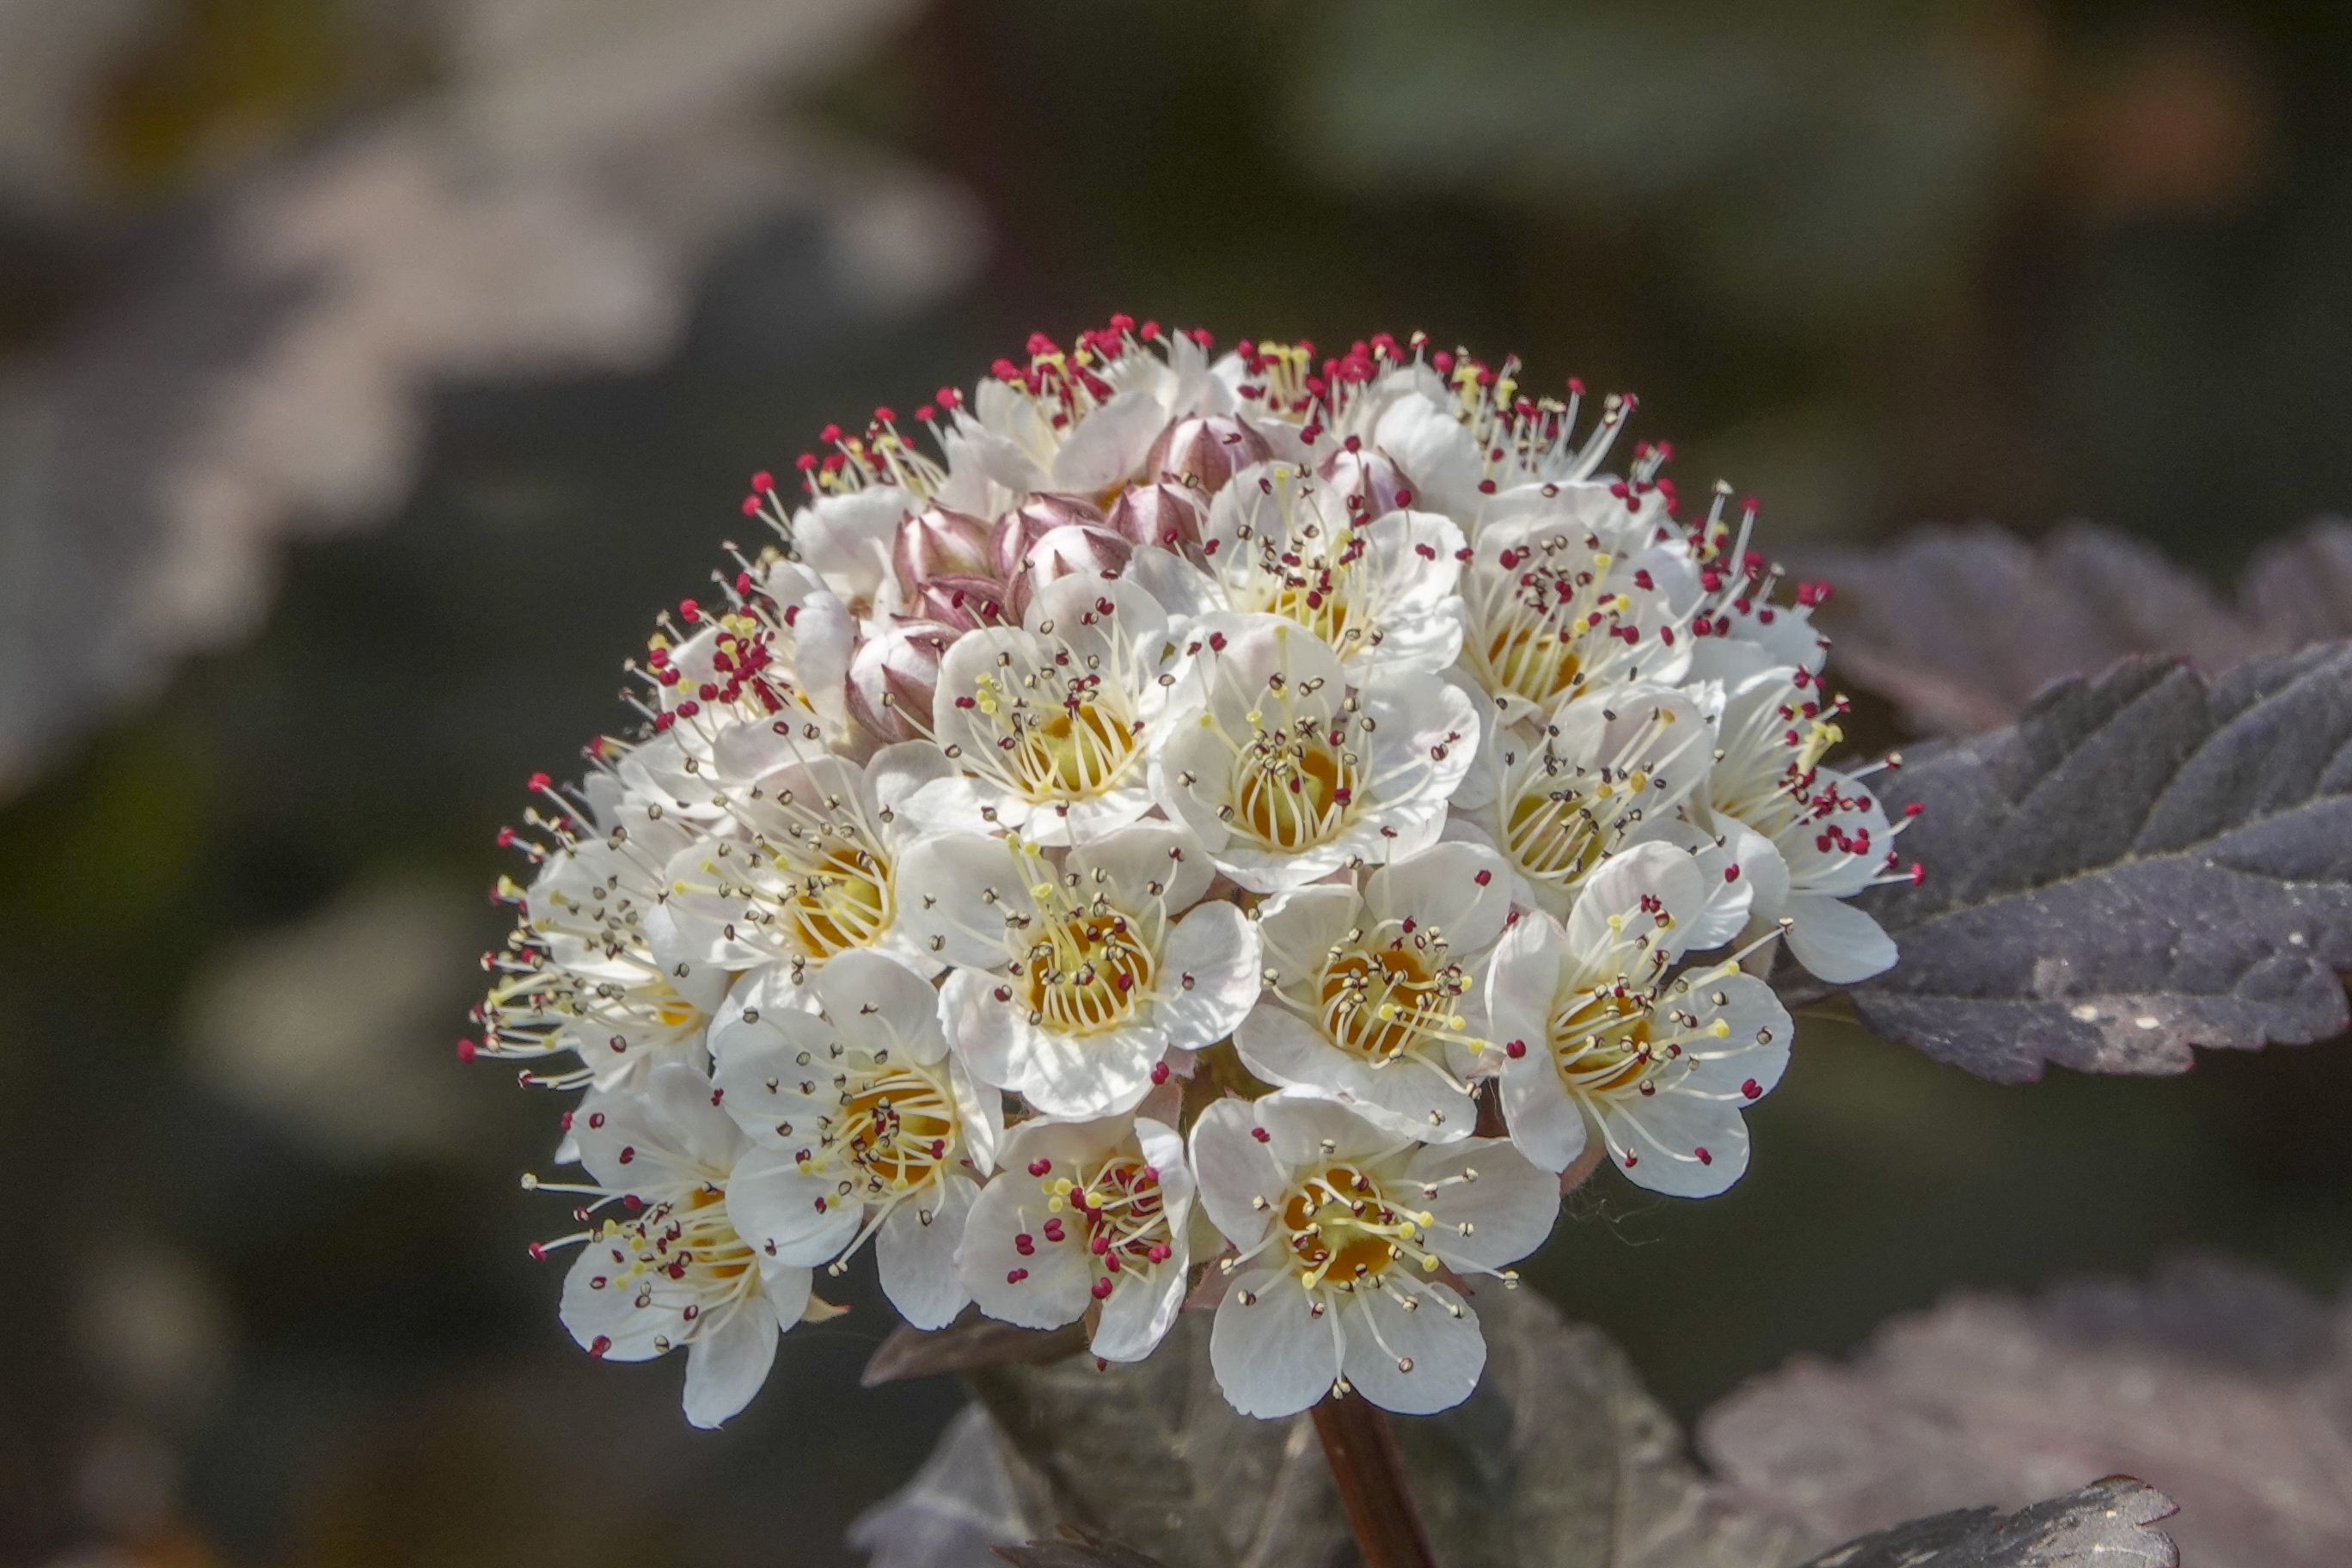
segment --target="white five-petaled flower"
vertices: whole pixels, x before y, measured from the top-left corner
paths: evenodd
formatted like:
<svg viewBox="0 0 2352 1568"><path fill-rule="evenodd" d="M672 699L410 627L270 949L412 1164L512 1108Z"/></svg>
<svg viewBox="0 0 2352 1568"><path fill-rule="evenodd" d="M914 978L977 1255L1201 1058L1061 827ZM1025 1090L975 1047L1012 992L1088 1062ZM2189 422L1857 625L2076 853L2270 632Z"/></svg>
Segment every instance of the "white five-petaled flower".
<svg viewBox="0 0 2352 1568"><path fill-rule="evenodd" d="M1339 482L1282 461L1244 468L1211 503L1199 568L1165 549L1139 550L1130 571L1172 610L1189 618L1218 610L1279 615L1305 627L1337 652L1350 680L1361 685L1378 671L1441 670L1452 664L1463 646L1463 604L1454 585L1465 545L1460 529L1441 514L1391 506L1356 464Z"/></svg>
<svg viewBox="0 0 2352 1568"><path fill-rule="evenodd" d="M1049 583L1030 604L1025 627L981 627L954 641L940 666L933 713L934 737L957 771L927 784L908 801L908 814L929 830L976 833L1003 828L1042 844L1081 843L1143 816L1151 807L1146 762L1168 710L1168 618L1151 595L1135 584L1072 575Z"/></svg>
<svg viewBox="0 0 2352 1568"><path fill-rule="evenodd" d="M1780 921L1791 955L1820 979L1834 984L1851 984L1893 966L1896 946L1871 915L1846 900L1895 871L1894 828L1872 793L1858 779L1820 764L1820 757L1843 736L1831 719L1835 708L1817 678L1799 667L1773 667L1737 681L1727 693L1719 729L1719 754L1692 804L1694 819L1712 832L1769 841L1769 850L1740 854L1743 870L1755 887L1750 928L1761 934Z"/></svg>
<svg viewBox="0 0 2352 1568"><path fill-rule="evenodd" d="M958 966L941 991L939 1008L955 1050L980 1080L1017 1091L1047 1115L1097 1117L1132 1109L1167 1072L1168 1054L1198 1050L1227 1036L1247 1012L1258 991L1258 938L1255 926L1228 900L1202 901L1214 873L1197 842L1177 826L1155 822L1134 824L1068 851L1057 864L1024 841L957 836L928 840L909 852L903 879L921 895L905 917L930 952Z"/></svg>
<svg viewBox="0 0 2352 1568"><path fill-rule="evenodd" d="M779 1336L811 1310L811 1273L806 1268L760 1268L731 1212L733 1180L751 1149L733 1121L715 1106L711 1081L689 1066L673 1062L654 1068L640 1093L591 1092L571 1120L583 1163L600 1188L554 1187L627 1207L573 1238L583 1247L565 1280L561 1318L578 1342L598 1358L636 1362L687 1348L686 1415L697 1426L714 1427L743 1408L766 1381Z"/></svg>
<svg viewBox="0 0 2352 1568"><path fill-rule="evenodd" d="M665 1060L700 1062L709 1014L726 992L729 973L718 964L664 962L651 947L648 921L661 903L665 863L694 838L687 826L608 773L595 773L568 800L534 780L562 809L553 817L531 812L529 820L552 840L545 845L509 834L540 858L539 873L522 895L525 917L502 952L488 960L499 975L481 1008L483 1054L531 1058L567 1049L583 1064L575 1072L531 1074L532 1081L556 1088L613 1087Z"/></svg>
<svg viewBox="0 0 2352 1568"><path fill-rule="evenodd" d="M616 774L635 789L695 817L709 819L724 811L712 765L719 744L740 725L783 726L812 750L842 742L847 731L846 678L857 632L848 611L816 574L801 565L772 561L756 582L744 574L724 610L685 602L679 608L694 629L679 642L659 635L651 640L645 666L630 668L655 694L654 737L618 758Z"/></svg>
<svg viewBox="0 0 2352 1568"><path fill-rule="evenodd" d="M982 1189L968 1220L959 1260L966 1288L985 1314L1034 1330L1059 1327L1098 1310L1089 1342L1093 1353L1103 1360L1130 1362L1147 1357L1172 1325L1186 1295L1190 1255L1186 1238L1194 1190L1181 1140L1171 1128L1152 1119L1123 1116L1081 1123L1043 1118L1024 1123L1007 1136L1001 1174Z"/></svg>
<svg viewBox="0 0 2352 1568"><path fill-rule="evenodd" d="M864 764L806 749L787 726L750 725L723 737L714 766L725 784L730 820L724 834L699 839L675 854L667 868L668 896L653 925L655 952L682 963L713 963L739 972L781 962L803 973L845 952L866 949L887 952L928 973L938 967L902 926L898 863L919 831L904 811L908 799L925 784L947 775L950 765L936 747L919 741L884 747Z"/></svg>
<svg viewBox="0 0 2352 1568"><path fill-rule="evenodd" d="M1511 874L1497 854L1483 846L1448 841L1391 862L1364 879L1361 893L1350 883L1309 885L1271 904L1261 915L1267 990L1234 1036L1243 1062L1268 1083L1318 1088L1391 1132L1436 1143L1469 1136L1476 1121L1467 1080L1481 1064L1476 1030L1483 1017L1485 959L1509 920Z"/></svg>
<svg viewBox="0 0 2352 1568"><path fill-rule="evenodd" d="M1530 721L1587 692L1607 693L1639 680L1675 683L1689 667L1695 640L1688 632L1702 593L1682 538L1623 512L1601 486L1544 486L1477 531L1461 579L1468 630L1462 646L1462 668L1496 702L1507 724Z"/></svg>
<svg viewBox="0 0 2352 1568"><path fill-rule="evenodd" d="M1534 1163L1557 1172L1574 1164L1596 1130L1618 1167L1636 1184L1671 1195L1705 1196L1727 1189L1746 1169L1749 1144L1741 1109L1776 1085L1787 1064L1791 1022L1769 987L1727 961L1675 973L1708 893L1696 861L1674 845L1648 842L1617 855L1588 882L1564 928L1546 915L1522 920L1497 945L1488 980L1488 1022L1501 1049L1502 1104L1512 1141Z"/></svg>
<svg viewBox="0 0 2352 1568"><path fill-rule="evenodd" d="M1217 615L1201 616L1186 633L1190 664L1163 745L1151 763L1151 791L1165 812L1195 832L1224 875L1254 892L1276 892L1304 885L1346 867L1383 862L1433 843L1443 826L1446 802L1470 764L1480 727L1469 696L1437 677L1416 671L1380 676L1363 688L1351 688L1331 647L1284 616Z"/></svg>
<svg viewBox="0 0 2352 1568"><path fill-rule="evenodd" d="M908 1321L924 1329L944 1326L968 1300L952 1261L964 1220L1002 1136L1002 1110L995 1094L979 1089L945 1046L930 986L905 966L877 954L854 952L829 963L804 991L773 969L740 984L710 1032L719 1102L757 1148L738 1167L730 1192L736 1221L763 1270L781 1273L824 1264L837 1274L869 1237L875 1239L882 1288Z"/></svg>
<svg viewBox="0 0 2352 1568"><path fill-rule="evenodd" d="M1514 901L1564 916L1585 881L1613 853L1675 818L1675 810L1705 779L1715 741L1711 714L1685 689L1646 682L1573 700L1540 726L1493 724L1470 775L1454 798L1457 817L1451 835L1474 838L1496 847L1514 871Z"/></svg>
<svg viewBox="0 0 2352 1568"><path fill-rule="evenodd" d="M1423 1415L1456 1405L1474 1389L1486 1356L1475 1316L1439 1270L1513 1279L1504 1268L1542 1244L1558 1213L1558 1184L1501 1140L1475 1139L1429 1146L1376 1127L1338 1102L1310 1091L1286 1089L1253 1102L1228 1098L1204 1109L1192 1131L1192 1166L1203 1209L1237 1252L1218 1266L1233 1276L1212 1330L1212 1364L1226 1398L1244 1414L1273 1418L1303 1410L1342 1384L1390 1411Z"/></svg>

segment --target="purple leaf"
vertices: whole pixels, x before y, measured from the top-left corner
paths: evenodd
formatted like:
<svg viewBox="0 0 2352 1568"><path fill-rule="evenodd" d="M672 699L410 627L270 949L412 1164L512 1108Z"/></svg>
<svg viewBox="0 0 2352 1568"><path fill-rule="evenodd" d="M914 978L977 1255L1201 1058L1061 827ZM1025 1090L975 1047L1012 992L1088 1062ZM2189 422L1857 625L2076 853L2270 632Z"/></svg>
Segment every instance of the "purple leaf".
<svg viewBox="0 0 2352 1568"><path fill-rule="evenodd" d="M2030 1081L2051 1061L2089 1072L2169 1073L2186 1069L2194 1046L2242 1048L2322 1040L2344 1030L2348 1017L2339 972L2352 967L2352 649L2333 644L2293 656L2263 658L2211 680L2167 659L2134 659L2095 684L2071 679L2045 692L2014 726L1948 748L1883 780L1888 805L1924 805L1902 847L1928 868L1926 885L1880 887L1862 900L1902 948L1895 968L1850 991L1862 1019L1875 1031L1995 1081Z"/></svg>

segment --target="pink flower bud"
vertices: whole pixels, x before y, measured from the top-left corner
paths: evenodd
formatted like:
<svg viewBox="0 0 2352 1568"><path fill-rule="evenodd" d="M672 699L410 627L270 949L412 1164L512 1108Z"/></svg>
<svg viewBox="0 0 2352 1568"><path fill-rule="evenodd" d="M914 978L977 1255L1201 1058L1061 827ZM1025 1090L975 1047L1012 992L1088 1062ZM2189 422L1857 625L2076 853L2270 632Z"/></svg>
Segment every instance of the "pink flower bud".
<svg viewBox="0 0 2352 1568"><path fill-rule="evenodd" d="M1200 494L1182 486L1165 482L1129 487L1113 504L1105 523L1113 532L1137 545L1150 544L1181 553L1195 553L1200 546L1206 505Z"/></svg>
<svg viewBox="0 0 2352 1568"><path fill-rule="evenodd" d="M1074 525L1100 525L1104 521L1101 511L1081 497L1055 494L1037 494L1019 507L1003 513L996 521L992 540L993 574L1009 584L1022 574L1024 561L1037 540L1055 529Z"/></svg>
<svg viewBox="0 0 2352 1568"><path fill-rule="evenodd" d="M1351 517L1366 521L1412 504L1412 487L1400 469L1382 454L1368 450L1355 451L1339 450L1328 457L1317 470L1344 498L1362 498L1360 508L1350 499L1347 500Z"/></svg>
<svg viewBox="0 0 2352 1568"><path fill-rule="evenodd" d="M1079 574L1098 577L1117 575L1126 568L1134 547L1126 540L1100 526L1071 524L1047 531L1028 549L1024 571L1010 583L1007 608L1018 618L1025 616L1030 598L1045 584L1066 575Z"/></svg>
<svg viewBox="0 0 2352 1568"><path fill-rule="evenodd" d="M942 508L934 508L905 519L899 525L893 542L893 563L902 590L910 599L918 595L926 580L935 575L992 575L990 545L991 527L984 520Z"/></svg>
<svg viewBox="0 0 2352 1568"><path fill-rule="evenodd" d="M851 658L846 687L846 704L852 718L881 744L924 738L929 735L940 660L947 647L961 634L959 627L934 621L898 620L874 637L863 639Z"/></svg>
<svg viewBox="0 0 2352 1568"><path fill-rule="evenodd" d="M1142 475L1149 479L1170 479L1196 487L1202 494L1214 495L1240 468L1273 458L1271 447L1255 430L1232 416L1204 416L1178 419L1166 427L1150 448L1142 465Z"/></svg>
<svg viewBox="0 0 2352 1568"><path fill-rule="evenodd" d="M1006 585L992 574L936 574L926 579L908 607L913 617L942 624L960 632L985 626L1017 623L1018 617L1010 605Z"/></svg>

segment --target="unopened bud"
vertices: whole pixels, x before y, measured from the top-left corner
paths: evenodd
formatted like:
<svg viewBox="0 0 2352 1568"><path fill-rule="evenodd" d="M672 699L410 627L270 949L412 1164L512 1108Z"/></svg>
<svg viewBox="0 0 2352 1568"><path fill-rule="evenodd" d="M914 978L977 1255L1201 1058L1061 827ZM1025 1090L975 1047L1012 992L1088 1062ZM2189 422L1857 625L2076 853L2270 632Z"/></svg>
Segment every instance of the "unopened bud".
<svg viewBox="0 0 2352 1568"><path fill-rule="evenodd" d="M1164 429L1148 451L1141 468L1145 479L1168 479L1197 488L1202 494L1214 495L1239 469L1273 458L1272 447L1254 429L1233 416L1202 416L1178 419Z"/></svg>
<svg viewBox="0 0 2352 1568"><path fill-rule="evenodd" d="M945 650L961 634L960 627L938 622L901 620L874 637L862 640L850 660L845 702L854 720L883 744L925 738L930 733L940 664Z"/></svg>
<svg viewBox="0 0 2352 1568"><path fill-rule="evenodd" d="M918 597L926 580L938 575L992 575L991 527L984 520L942 508L933 508L906 519L899 526L893 542L893 564L902 589L909 601Z"/></svg>
<svg viewBox="0 0 2352 1568"><path fill-rule="evenodd" d="M1206 507L1198 493L1180 485L1163 482L1129 487L1112 505L1105 526L1135 545L1152 545L1181 553L1197 553L1201 543Z"/></svg>
<svg viewBox="0 0 2352 1568"><path fill-rule="evenodd" d="M1022 574L1023 563L1041 538L1057 529L1076 525L1100 526L1104 521L1102 511L1081 497L1057 494L1039 494L1030 497L1022 506L1004 512L996 521L992 540L994 574L1009 584Z"/></svg>
<svg viewBox="0 0 2352 1568"><path fill-rule="evenodd" d="M1353 517L1368 520L1412 504L1412 485L1386 456L1370 450L1338 451L1328 457L1317 470L1337 491Z"/></svg>
<svg viewBox="0 0 2352 1568"><path fill-rule="evenodd" d="M1025 615L1030 599L1047 584L1076 573L1096 577L1115 576L1125 570L1134 548L1128 541L1102 527L1073 524L1051 530L1037 540L1028 551L1026 569L1009 584L1010 600L1007 606L1017 620Z"/></svg>

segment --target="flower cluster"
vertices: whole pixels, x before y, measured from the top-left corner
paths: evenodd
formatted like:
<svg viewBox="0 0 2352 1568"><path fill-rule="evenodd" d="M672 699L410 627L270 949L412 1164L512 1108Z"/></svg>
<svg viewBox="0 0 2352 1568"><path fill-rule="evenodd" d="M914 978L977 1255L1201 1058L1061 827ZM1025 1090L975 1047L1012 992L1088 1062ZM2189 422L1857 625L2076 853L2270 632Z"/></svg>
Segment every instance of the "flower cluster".
<svg viewBox="0 0 2352 1568"><path fill-rule="evenodd" d="M911 1325L940 1328L967 1308L1034 1329L1082 1322L1103 1361L1145 1358L1186 1306L1213 1307L1213 1364L1238 1409L1274 1417L1349 1386L1393 1411L1429 1412L1465 1397L1486 1355L1470 1298L1549 1235L1563 1186L1604 1156L1636 1184L1685 1197L1724 1191L1748 1163L1743 1110L1781 1076L1791 1023L1758 970L1777 943L1825 983L1850 983L1888 966L1895 948L1849 896L1901 870L1890 824L1862 777L1823 764L1842 738L1810 612L1825 590L1783 583L1723 489L1685 519L1660 444L1602 471L1633 401L1531 396L1517 370L1381 336L1318 363L1310 344L1245 343L1213 361L1207 337L1118 318L1066 349L1040 337L967 395L945 388L906 426L887 408L801 460L797 501L758 475L744 510L774 534L661 622L632 673L638 732L595 742L577 786L541 777L516 845L534 862L467 1054L522 1059L525 1083L583 1092L558 1150L581 1227L564 1289L562 1321L593 1355L626 1360L687 1351L686 1412L707 1426L738 1412L765 1380L781 1331L833 1310L811 1289L871 1249L883 1289Z"/></svg>

